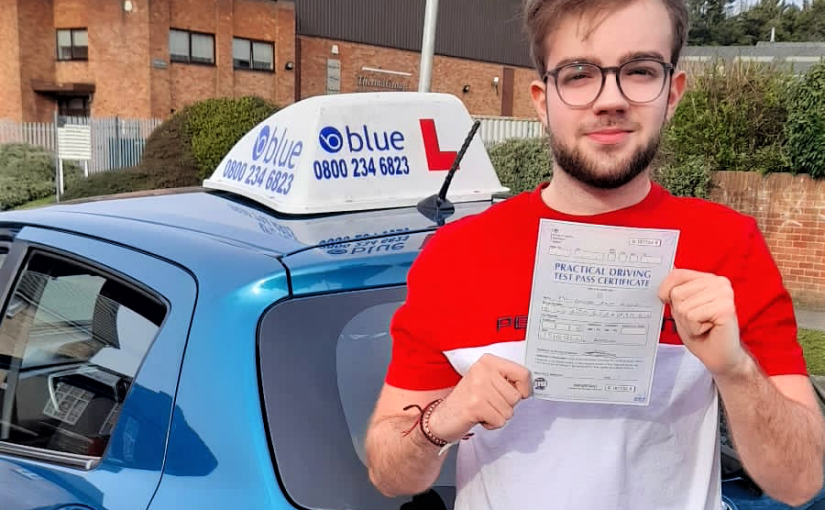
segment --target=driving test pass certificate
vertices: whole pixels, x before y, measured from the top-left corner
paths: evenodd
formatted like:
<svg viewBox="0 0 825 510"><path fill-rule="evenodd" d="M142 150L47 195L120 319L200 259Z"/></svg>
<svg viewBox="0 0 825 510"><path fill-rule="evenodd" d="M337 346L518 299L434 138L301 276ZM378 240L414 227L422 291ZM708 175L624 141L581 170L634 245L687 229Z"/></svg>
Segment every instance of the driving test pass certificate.
<svg viewBox="0 0 825 510"><path fill-rule="evenodd" d="M540 224L526 335L526 366L530 371L534 397L557 401L648 405L664 307L658 296L658 288L672 268L679 236L678 230L645 229L583 224L543 219Z"/></svg>

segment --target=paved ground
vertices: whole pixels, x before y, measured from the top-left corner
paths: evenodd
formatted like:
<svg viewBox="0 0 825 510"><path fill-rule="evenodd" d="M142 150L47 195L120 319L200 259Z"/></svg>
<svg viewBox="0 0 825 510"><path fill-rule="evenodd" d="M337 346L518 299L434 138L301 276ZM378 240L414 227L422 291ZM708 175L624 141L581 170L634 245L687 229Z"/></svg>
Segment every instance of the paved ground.
<svg viewBox="0 0 825 510"><path fill-rule="evenodd" d="M825 331L825 311L817 311L797 309L796 314L797 321L800 328L820 330Z"/></svg>

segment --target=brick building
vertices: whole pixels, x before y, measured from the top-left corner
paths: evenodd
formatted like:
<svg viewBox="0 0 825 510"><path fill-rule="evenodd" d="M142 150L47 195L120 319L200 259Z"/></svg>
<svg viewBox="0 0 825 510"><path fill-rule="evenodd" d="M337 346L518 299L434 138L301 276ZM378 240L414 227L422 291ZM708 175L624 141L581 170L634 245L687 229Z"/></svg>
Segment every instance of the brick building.
<svg viewBox="0 0 825 510"><path fill-rule="evenodd" d="M283 105L312 95L373 90L417 90L425 0L296 0L242 0L0 0L0 118L22 121L50 121L56 110L62 115L133 118L164 118L187 103L205 98L256 94ZM451 0L440 5L431 90L456 94L473 114L534 117L527 89L533 75L517 17L520 0ZM473 9L471 24L463 15Z"/></svg>
<svg viewBox="0 0 825 510"><path fill-rule="evenodd" d="M112 0L0 0L0 96L0 117L20 121L49 121L57 108L63 115L90 115L98 117L161 118L190 101L216 96L233 96L253 93L284 103L294 100L294 75L286 64L294 59L295 20L293 3L255 0Z"/></svg>
<svg viewBox="0 0 825 510"><path fill-rule="evenodd" d="M426 0L296 0L297 46L299 57L298 89L303 97L340 91L344 93L375 90L418 90L419 64ZM451 93L462 99L472 114L524 117L536 117L527 89L536 75L529 57L529 47L523 31L520 10L523 0L451 0L439 2L431 87L431 91Z"/></svg>

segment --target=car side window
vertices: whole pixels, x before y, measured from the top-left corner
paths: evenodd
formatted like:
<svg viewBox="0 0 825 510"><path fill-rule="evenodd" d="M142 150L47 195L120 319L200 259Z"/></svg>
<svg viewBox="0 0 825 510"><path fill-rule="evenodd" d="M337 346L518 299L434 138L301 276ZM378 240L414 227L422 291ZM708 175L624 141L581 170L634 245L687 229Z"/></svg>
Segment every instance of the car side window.
<svg viewBox="0 0 825 510"><path fill-rule="evenodd" d="M36 251L28 259L7 304L0 328L0 441L57 452L95 457L102 456L138 368L156 335L166 314L166 307L159 299L123 280L81 262L61 256Z"/></svg>

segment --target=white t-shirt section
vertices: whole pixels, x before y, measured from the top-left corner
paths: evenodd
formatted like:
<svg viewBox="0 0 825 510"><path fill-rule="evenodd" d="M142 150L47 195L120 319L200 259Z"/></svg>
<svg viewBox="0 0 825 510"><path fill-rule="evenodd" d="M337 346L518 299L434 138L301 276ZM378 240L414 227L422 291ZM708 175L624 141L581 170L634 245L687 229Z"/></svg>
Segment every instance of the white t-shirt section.
<svg viewBox="0 0 825 510"><path fill-rule="evenodd" d="M531 398L518 403L513 419L501 430L489 431L479 426L474 428L474 437L460 443L457 464L457 491L456 510L569 510L575 508L594 510L718 510L722 508L719 455L718 400L712 377L702 363L683 346L659 344L650 403L647 407L597 404L563 403ZM524 361L525 341L518 341L444 352L461 375L483 354L487 352L520 363Z"/></svg>

